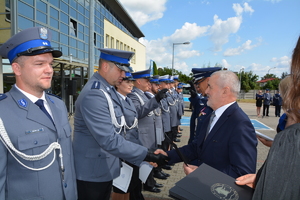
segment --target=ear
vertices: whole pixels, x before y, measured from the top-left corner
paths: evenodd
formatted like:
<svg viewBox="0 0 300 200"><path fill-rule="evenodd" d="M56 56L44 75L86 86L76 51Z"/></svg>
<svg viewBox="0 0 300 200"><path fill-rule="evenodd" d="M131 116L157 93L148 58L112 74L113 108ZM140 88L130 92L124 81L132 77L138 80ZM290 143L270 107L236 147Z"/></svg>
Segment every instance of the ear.
<svg viewBox="0 0 300 200"><path fill-rule="evenodd" d="M21 66L17 63L15 62L11 64L12 68L13 71L16 76L20 76L21 74Z"/></svg>

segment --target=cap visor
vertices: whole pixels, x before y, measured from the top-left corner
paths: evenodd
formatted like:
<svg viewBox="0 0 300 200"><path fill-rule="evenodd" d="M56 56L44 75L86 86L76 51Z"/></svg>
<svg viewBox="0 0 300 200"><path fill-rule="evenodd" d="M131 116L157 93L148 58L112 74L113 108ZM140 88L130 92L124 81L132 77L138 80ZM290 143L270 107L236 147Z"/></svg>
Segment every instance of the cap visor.
<svg viewBox="0 0 300 200"><path fill-rule="evenodd" d="M121 65L116 63L114 64L120 69L126 72L132 72L132 71L131 67L125 65Z"/></svg>

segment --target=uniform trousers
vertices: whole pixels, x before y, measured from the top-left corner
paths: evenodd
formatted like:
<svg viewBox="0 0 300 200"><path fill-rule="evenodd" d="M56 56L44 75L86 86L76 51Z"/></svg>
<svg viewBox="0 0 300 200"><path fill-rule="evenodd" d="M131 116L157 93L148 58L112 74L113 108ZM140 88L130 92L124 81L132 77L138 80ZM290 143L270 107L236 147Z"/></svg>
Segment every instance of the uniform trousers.
<svg viewBox="0 0 300 200"><path fill-rule="evenodd" d="M112 185L112 181L104 182L92 182L77 180L77 184L78 200L109 200L111 195Z"/></svg>
<svg viewBox="0 0 300 200"><path fill-rule="evenodd" d="M269 105L263 105L263 116L269 116Z"/></svg>

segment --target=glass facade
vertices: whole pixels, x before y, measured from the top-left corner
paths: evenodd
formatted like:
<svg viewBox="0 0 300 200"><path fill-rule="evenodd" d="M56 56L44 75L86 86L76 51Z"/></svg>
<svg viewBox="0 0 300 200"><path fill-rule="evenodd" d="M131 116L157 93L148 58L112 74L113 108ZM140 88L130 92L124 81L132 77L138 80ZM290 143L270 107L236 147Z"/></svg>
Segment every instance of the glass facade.
<svg viewBox="0 0 300 200"><path fill-rule="evenodd" d="M44 26L50 28L52 33L52 41L51 43L53 47L58 48L63 52L63 56L66 57L72 56L73 60L87 64L89 58L88 51L89 37L93 35L95 58L95 64L97 64L99 57L97 48L104 48L104 20L105 18L117 27L132 37L134 37L121 22L111 9L105 6L99 1L95 0L95 8L91 10L94 14L94 34L90 34L89 23L89 17L91 9L90 7L89 0L17 0L17 21L18 29L20 30L35 26ZM6 0L6 5L9 10L10 8L10 0Z"/></svg>
<svg viewBox="0 0 300 200"><path fill-rule="evenodd" d="M74 102L77 96L88 79L89 42L91 37L93 37L94 44L94 65L97 67L100 53L97 48L104 48L104 19L106 19L133 38L137 40L127 28L125 23L107 6L103 0L95 0L95 4L94 8L90 8L90 0L9 0L5 0L6 21L11 23L11 1L16 4L16 15L17 21L15 22L19 31L30 27L41 26L48 27L51 31L52 35L51 42L52 47L61 50L63 55L54 67L54 71L51 92L61 97L65 101L67 105L71 105L69 101L69 95L73 96ZM3 63L5 68L3 74L4 92L7 92L15 82L14 75L10 69L9 63ZM90 33L89 19L91 11L94 15L94 33ZM75 82L77 94L70 94L70 85ZM115 41L113 38L108 42L111 44L117 42L119 46L119 41ZM120 46L124 45L120 41ZM74 81L71 84L70 80Z"/></svg>

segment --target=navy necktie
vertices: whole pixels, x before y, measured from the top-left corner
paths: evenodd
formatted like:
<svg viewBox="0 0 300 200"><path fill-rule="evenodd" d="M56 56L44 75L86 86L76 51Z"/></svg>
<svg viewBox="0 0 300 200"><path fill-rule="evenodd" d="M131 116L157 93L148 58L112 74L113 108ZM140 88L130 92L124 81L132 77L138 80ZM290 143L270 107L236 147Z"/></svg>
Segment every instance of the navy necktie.
<svg viewBox="0 0 300 200"><path fill-rule="evenodd" d="M128 97L125 97L125 101L130 105L130 100L129 102Z"/></svg>
<svg viewBox="0 0 300 200"><path fill-rule="evenodd" d="M52 123L54 124L52 117L50 115L44 106L43 100L41 99L37 100L35 103L46 115L50 120L51 118Z"/></svg>

